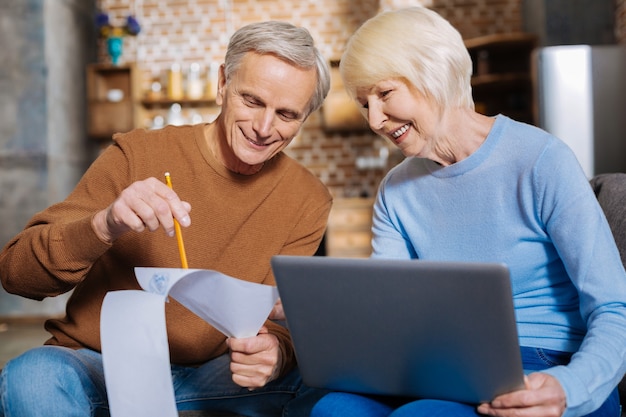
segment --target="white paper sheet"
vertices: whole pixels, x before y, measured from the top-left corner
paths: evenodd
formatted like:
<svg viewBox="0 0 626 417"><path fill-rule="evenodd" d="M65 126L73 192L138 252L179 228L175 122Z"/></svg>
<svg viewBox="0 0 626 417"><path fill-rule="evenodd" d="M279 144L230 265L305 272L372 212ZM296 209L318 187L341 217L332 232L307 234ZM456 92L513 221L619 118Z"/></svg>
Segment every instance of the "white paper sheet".
<svg viewBox="0 0 626 417"><path fill-rule="evenodd" d="M135 274L142 290L126 290L109 292L104 299L101 315L101 332L103 360L108 399L112 417L173 417L177 415L171 376L164 307L167 297L172 297L227 336L243 338L256 335L268 316L279 295L275 287L247 282L211 270L163 268L135 268Z"/></svg>
<svg viewBox="0 0 626 417"><path fill-rule="evenodd" d="M117 291L108 293L104 300L101 321L102 354L110 413L112 417L137 416L161 416L165 417L178 416L174 399L172 381L169 363L169 350L165 325L164 296L137 290L135 291Z"/></svg>

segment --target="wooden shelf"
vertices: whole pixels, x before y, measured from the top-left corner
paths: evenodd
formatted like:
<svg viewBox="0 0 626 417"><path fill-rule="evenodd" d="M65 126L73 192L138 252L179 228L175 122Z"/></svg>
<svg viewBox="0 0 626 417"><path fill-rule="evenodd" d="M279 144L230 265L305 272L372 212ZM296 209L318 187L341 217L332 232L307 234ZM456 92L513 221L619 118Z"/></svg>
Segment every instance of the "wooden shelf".
<svg viewBox="0 0 626 417"><path fill-rule="evenodd" d="M214 99L189 99L185 98L176 100L167 98L163 98L159 99L142 99L141 104L146 107L153 108L162 108L171 106L173 104L177 103L184 107L209 107L216 106L216 103Z"/></svg>
<svg viewBox="0 0 626 417"><path fill-rule="evenodd" d="M473 64L472 89L477 111L490 115L501 113L520 121L534 124L533 105L533 91L531 71L531 55L537 44L537 38L534 34L522 33L511 33L484 36L466 40L465 44L470 54Z"/></svg>
<svg viewBox="0 0 626 417"><path fill-rule="evenodd" d="M321 108L322 122L323 129L327 132L369 132L369 127L368 122L362 115L358 106L345 90L339 71L339 61L330 61L331 88Z"/></svg>
<svg viewBox="0 0 626 417"><path fill-rule="evenodd" d="M474 89L481 88L497 88L513 84L524 84L531 81L530 73L509 73L507 74L493 74L477 75L472 78L472 86Z"/></svg>
<svg viewBox="0 0 626 417"><path fill-rule="evenodd" d="M164 97L153 100L141 87L142 83L139 79L139 73L134 64L123 66L113 66L109 64L89 64L87 70L88 136L99 141L110 140L113 134L119 132L127 132L135 128L151 128L156 117L166 118L169 110L175 104L179 104L181 108L181 115L184 121L192 122L193 116L199 114L206 120L215 117L218 107L214 97L204 97L200 99L181 98L177 100Z"/></svg>
<svg viewBox="0 0 626 417"><path fill-rule="evenodd" d="M464 41L466 47L471 50L487 47L492 48L501 48L506 50L515 49L525 45L535 48L537 41L536 35L528 33L517 33L494 34L471 38Z"/></svg>
<svg viewBox="0 0 626 417"><path fill-rule="evenodd" d="M137 90L136 71L134 65L120 66L114 66L106 64L92 64L87 67L87 74L88 135L95 139L110 139L114 133L131 131L137 124Z"/></svg>

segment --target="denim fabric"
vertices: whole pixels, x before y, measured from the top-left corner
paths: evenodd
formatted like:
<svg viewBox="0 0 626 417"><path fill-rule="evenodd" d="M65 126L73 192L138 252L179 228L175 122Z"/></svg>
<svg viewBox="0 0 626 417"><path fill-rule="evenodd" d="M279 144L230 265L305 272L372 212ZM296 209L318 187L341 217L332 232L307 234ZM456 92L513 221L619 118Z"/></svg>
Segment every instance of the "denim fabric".
<svg viewBox="0 0 626 417"><path fill-rule="evenodd" d="M388 397L365 396L354 394L337 392L328 394L317 403L312 410L311 417L466 417L476 417L481 415L475 411L475 406L471 405L447 401L426 399L414 400L406 400ZM543 349L521 347L523 367L528 373L541 370L558 365L566 365L572 357L570 353L559 352ZM617 387L600 408L584 417L619 417L621 412ZM398 406L398 402L403 403Z"/></svg>
<svg viewBox="0 0 626 417"><path fill-rule="evenodd" d="M31 350L7 363L0 376L0 417L71 417L76 416L109 417L101 354L87 349L76 350L53 346L43 346ZM228 355L223 355L198 368L178 366L171 366L177 406L178 410L207 410L233 413L252 417L263 416L303 417L308 416L311 408L323 395L325 391L304 387L297 369L262 388L251 391L232 382Z"/></svg>

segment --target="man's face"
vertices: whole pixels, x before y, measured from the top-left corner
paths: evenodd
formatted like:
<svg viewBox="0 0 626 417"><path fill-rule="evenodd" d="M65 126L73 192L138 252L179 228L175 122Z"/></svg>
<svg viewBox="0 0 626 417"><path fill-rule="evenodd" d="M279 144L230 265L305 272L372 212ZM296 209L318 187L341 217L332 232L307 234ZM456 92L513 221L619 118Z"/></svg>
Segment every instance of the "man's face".
<svg viewBox="0 0 626 417"><path fill-rule="evenodd" d="M222 107L221 116L222 127L229 149L224 152L225 164L231 170L245 174L258 171L264 163L286 147L296 135L307 117L306 110L316 88L317 74L314 68L306 70L292 65L272 55L263 55L252 52L245 55L240 66L226 85L222 70L216 102Z"/></svg>

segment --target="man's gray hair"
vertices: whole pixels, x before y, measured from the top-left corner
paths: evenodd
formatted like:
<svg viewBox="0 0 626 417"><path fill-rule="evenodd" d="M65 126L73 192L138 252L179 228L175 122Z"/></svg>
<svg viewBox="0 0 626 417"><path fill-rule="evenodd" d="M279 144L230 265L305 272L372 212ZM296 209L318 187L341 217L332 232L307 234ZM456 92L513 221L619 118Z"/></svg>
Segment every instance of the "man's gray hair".
<svg viewBox="0 0 626 417"><path fill-rule="evenodd" d="M226 82L230 80L233 73L236 72L245 54L252 51L261 54L271 54L301 68L308 69L315 68L318 76L315 93L309 103L307 116L319 108L326 97L330 88L330 73L328 64L316 47L313 39L307 29L298 27L286 22L274 21L267 21L247 25L236 31L231 38L226 52L224 73Z"/></svg>

